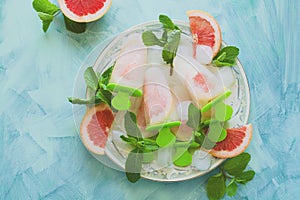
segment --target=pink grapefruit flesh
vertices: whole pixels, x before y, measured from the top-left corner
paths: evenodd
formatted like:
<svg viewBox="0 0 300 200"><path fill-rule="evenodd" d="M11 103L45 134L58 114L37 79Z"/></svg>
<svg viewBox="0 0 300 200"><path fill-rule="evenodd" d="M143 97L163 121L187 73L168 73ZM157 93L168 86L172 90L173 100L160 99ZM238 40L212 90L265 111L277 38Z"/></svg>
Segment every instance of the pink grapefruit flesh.
<svg viewBox="0 0 300 200"><path fill-rule="evenodd" d="M215 56L218 52L221 46L222 39L221 34L220 27L216 20L210 14L203 11L197 10L191 10L186 13L188 14L190 25L190 29L194 39L194 57L196 57L197 51L196 53L197 45L202 45L211 47L213 52L213 56Z"/></svg>
<svg viewBox="0 0 300 200"><path fill-rule="evenodd" d="M108 105L105 104L101 104L97 106L88 110L84 116L81 125L80 130L80 134L83 142L87 149L96 154L100 155L104 154L104 150L110 129L114 120L114 116L113 113Z"/></svg>
<svg viewBox="0 0 300 200"><path fill-rule="evenodd" d="M229 158L234 157L238 155L244 151L248 146L251 140L252 136L252 126L253 125L249 124L238 128L230 128L226 130L227 132L227 136L223 141L219 142L217 142L215 146L210 152L210 154L216 157L221 158Z"/></svg>
<svg viewBox="0 0 300 200"><path fill-rule="evenodd" d="M112 0L58 0L59 5L61 9L61 10L66 17L76 22L89 22L94 21L100 18L107 12L111 5Z"/></svg>

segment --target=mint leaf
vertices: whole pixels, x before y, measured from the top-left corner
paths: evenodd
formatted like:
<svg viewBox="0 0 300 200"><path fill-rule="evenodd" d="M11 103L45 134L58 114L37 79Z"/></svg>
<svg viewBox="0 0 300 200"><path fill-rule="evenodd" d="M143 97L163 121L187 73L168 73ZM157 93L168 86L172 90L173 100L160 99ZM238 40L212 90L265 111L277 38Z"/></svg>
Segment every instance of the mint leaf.
<svg viewBox="0 0 300 200"><path fill-rule="evenodd" d="M43 27L43 31L46 32L48 29L50 25L54 18L54 14L61 10L54 4L53 4L47 0L34 0L32 3L33 7L38 13L39 18L42 20Z"/></svg>
<svg viewBox="0 0 300 200"><path fill-rule="evenodd" d="M43 26L43 30L45 33L48 29L50 25L54 18L54 16L46 13L40 12L38 12L38 15L39 17L42 21Z"/></svg>
<svg viewBox="0 0 300 200"><path fill-rule="evenodd" d="M253 170L249 170L249 171L242 172L241 174L235 176L236 182L243 184L245 184L253 179L255 175L255 172Z"/></svg>
<svg viewBox="0 0 300 200"><path fill-rule="evenodd" d="M162 128L159 132L159 133L156 139L156 143L161 147L164 147L172 144L176 141L176 137L174 135L171 131L170 128Z"/></svg>
<svg viewBox="0 0 300 200"><path fill-rule="evenodd" d="M218 174L213 176L208 179L207 185L206 190L207 188L207 195L210 200L218 200L222 198L225 194L226 190L225 178L222 173L220 173Z"/></svg>
<svg viewBox="0 0 300 200"><path fill-rule="evenodd" d="M162 24L165 29L168 29L172 30L177 29L175 30L180 30L178 26L176 26L168 16L164 15L159 15L159 20Z"/></svg>
<svg viewBox="0 0 300 200"><path fill-rule="evenodd" d="M143 150L143 163L151 163L155 158L155 157L154 153L150 150Z"/></svg>
<svg viewBox="0 0 300 200"><path fill-rule="evenodd" d="M224 170L231 175L236 176L240 174L241 174L248 164L251 158L250 154L245 152L227 161L226 162L224 165Z"/></svg>
<svg viewBox="0 0 300 200"><path fill-rule="evenodd" d="M142 168L143 156L142 151L137 148L133 150L128 154L128 156L126 160L125 167L126 175L128 180L133 183L137 182L140 178L141 177L140 174Z"/></svg>
<svg viewBox="0 0 300 200"><path fill-rule="evenodd" d="M186 123L186 125L194 129L194 130L198 130L199 124L201 120L201 111L192 103L191 103L188 108L188 119Z"/></svg>
<svg viewBox="0 0 300 200"><path fill-rule="evenodd" d="M232 66L236 63L236 59L239 54L239 49L236 47L232 46L229 46L222 48L218 53L213 59L213 63L218 67L227 66Z"/></svg>
<svg viewBox="0 0 300 200"><path fill-rule="evenodd" d="M132 145L136 146L137 140L136 138L132 137L127 137L123 135L121 135L120 138L124 141Z"/></svg>
<svg viewBox="0 0 300 200"><path fill-rule="evenodd" d="M228 185L226 189L227 195L231 197L235 195L237 191L238 187L238 186L234 180L233 178L230 183Z"/></svg>
<svg viewBox="0 0 300 200"><path fill-rule="evenodd" d="M163 48L162 55L163 59L166 63L171 65L171 71L173 67L173 61L176 55L180 40L181 32L180 30L174 30L172 31L168 31L167 36L167 41ZM172 70L171 73L172 75Z"/></svg>
<svg viewBox="0 0 300 200"><path fill-rule="evenodd" d="M68 100L70 103L75 104L92 104L90 105L98 104L102 102L101 100L93 97L94 98L89 99L85 99L77 98L69 97Z"/></svg>
<svg viewBox="0 0 300 200"><path fill-rule="evenodd" d="M93 71L93 67L89 67L85 70L84 74L84 78L86 83L88 87L94 91L96 91L98 88L98 79L96 74L94 70Z"/></svg>
<svg viewBox="0 0 300 200"><path fill-rule="evenodd" d="M141 133L136 123L136 115L135 117L134 113L127 111L125 115L125 119L124 124L125 122L125 128L127 135L129 135L138 139L139 141L142 137Z"/></svg>
<svg viewBox="0 0 300 200"><path fill-rule="evenodd" d="M101 84L106 86L108 84L111 77L111 75L115 65L115 62L114 64L103 72L99 78Z"/></svg>
<svg viewBox="0 0 300 200"><path fill-rule="evenodd" d="M41 12L49 15L53 15L60 10L56 5L51 3L50 1L46 0L34 0L32 3L33 7L37 12Z"/></svg>
<svg viewBox="0 0 300 200"><path fill-rule="evenodd" d="M82 22L78 22L72 21L72 20L68 18L64 15L64 20L66 29L72 32L77 33L81 33L85 32L87 24L88 23Z"/></svg>
<svg viewBox="0 0 300 200"><path fill-rule="evenodd" d="M154 33L150 31L146 31L142 33L142 37L143 43L147 46L152 46L157 45L163 47L165 43L161 42L160 39L158 39Z"/></svg>
<svg viewBox="0 0 300 200"><path fill-rule="evenodd" d="M100 90L97 91L95 96L97 100L98 99L99 99L103 102L109 105L111 105L112 93L109 91L100 89Z"/></svg>

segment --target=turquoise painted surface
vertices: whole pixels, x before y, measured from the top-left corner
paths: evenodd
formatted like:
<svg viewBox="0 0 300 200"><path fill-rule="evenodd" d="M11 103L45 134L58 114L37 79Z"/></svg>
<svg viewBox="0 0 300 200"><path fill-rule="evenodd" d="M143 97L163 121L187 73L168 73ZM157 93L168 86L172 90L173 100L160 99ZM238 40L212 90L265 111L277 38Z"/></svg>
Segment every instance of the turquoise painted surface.
<svg viewBox="0 0 300 200"><path fill-rule="evenodd" d="M188 20L184 11L191 9L200 9L208 11L217 18L222 29L224 41L241 49L240 57L248 77L251 91L251 106L250 121L254 126L253 140L248 150L253 156L250 166L257 172L255 179L246 186L241 186L236 197L227 199L297 199L300 185L300 144L299 124L300 116L300 72L299 68L300 30L300 1L296 0L277 1L269 0L254 1L224 0L201 1L197 0L154 0L150 1L140 0L114 0L111 9L103 19L89 26L86 33L78 35L66 31L61 16L55 19L47 34L42 33L40 21L31 7L31 0L0 0L0 169L0 199L150 199L206 199L205 182L209 175L184 182L174 183L160 183L143 180L134 185L128 182L124 174L105 167L91 156L85 149L78 138L72 115L72 108L65 98L72 95L74 78L84 60L96 45L107 38L141 22L156 19L159 14L164 13L176 19Z"/></svg>

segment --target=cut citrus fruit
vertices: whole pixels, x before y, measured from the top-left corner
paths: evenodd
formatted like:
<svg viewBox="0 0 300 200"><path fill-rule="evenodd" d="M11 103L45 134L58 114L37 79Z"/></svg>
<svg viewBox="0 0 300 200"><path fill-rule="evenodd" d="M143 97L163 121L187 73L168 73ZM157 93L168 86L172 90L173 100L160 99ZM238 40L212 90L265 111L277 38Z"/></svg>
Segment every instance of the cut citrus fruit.
<svg viewBox="0 0 300 200"><path fill-rule="evenodd" d="M87 149L96 154L100 154L100 155L104 154L104 150L108 136L110 128L114 120L114 115L110 107L106 104L101 104L88 110L84 116L81 124L80 131L80 135L84 145L85 145Z"/></svg>
<svg viewBox="0 0 300 200"><path fill-rule="evenodd" d="M210 154L216 157L221 158L229 158L234 157L238 155L244 151L248 146L252 137L252 126L253 125L249 124L238 128L230 128L226 130L227 132L227 136L224 141L218 142L217 142L215 146L210 152Z"/></svg>
<svg viewBox="0 0 300 200"><path fill-rule="evenodd" d="M59 5L61 9L61 10L66 17L76 22L89 22L94 21L100 18L107 12L111 5L112 0L58 0Z"/></svg>
<svg viewBox="0 0 300 200"><path fill-rule="evenodd" d="M222 38L219 24L218 23L210 14L203 11L197 10L191 10L186 12L189 18L190 28L194 41L194 56L196 56L196 52L197 46L198 45L208 46L212 48L213 56L214 56L218 53L221 46Z"/></svg>

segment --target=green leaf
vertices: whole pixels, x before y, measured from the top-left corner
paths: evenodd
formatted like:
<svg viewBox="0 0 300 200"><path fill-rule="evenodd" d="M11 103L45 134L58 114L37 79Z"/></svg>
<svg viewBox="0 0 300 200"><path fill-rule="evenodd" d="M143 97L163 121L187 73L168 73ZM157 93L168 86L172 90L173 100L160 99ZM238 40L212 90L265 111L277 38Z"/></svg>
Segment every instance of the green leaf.
<svg viewBox="0 0 300 200"><path fill-rule="evenodd" d="M237 191L238 187L238 186L234 180L233 178L232 180L228 185L226 189L226 191L229 197L230 196L231 197L235 195Z"/></svg>
<svg viewBox="0 0 300 200"><path fill-rule="evenodd" d="M226 138L227 134L226 130L224 129L222 124L219 122L212 122L214 123L210 123L209 128L209 130L207 136L212 142L218 142L222 141Z"/></svg>
<svg viewBox="0 0 300 200"><path fill-rule="evenodd" d="M43 30L45 33L48 29L50 25L53 20L54 16L46 13L38 12L38 15L39 17L42 21L43 26Z"/></svg>
<svg viewBox="0 0 300 200"><path fill-rule="evenodd" d="M222 122L230 120L232 116L233 112L233 108L231 106L227 105L222 102L219 103L214 106L214 116L218 121L222 121Z"/></svg>
<svg viewBox="0 0 300 200"><path fill-rule="evenodd" d="M98 90L96 93L95 97L97 98L95 99L99 99L103 102L109 105L111 104L111 100L112 96L111 92L103 90Z"/></svg>
<svg viewBox="0 0 300 200"><path fill-rule="evenodd" d="M172 21L168 16L164 15L159 15L159 20L162 24L165 29L169 29L172 30L177 29L175 30L180 30Z"/></svg>
<svg viewBox="0 0 300 200"><path fill-rule="evenodd" d="M230 90L226 90L224 93L218 96L205 105L201 108L201 112L203 113L208 111L214 106L220 102L223 101L231 95L231 91Z"/></svg>
<svg viewBox="0 0 300 200"><path fill-rule="evenodd" d="M78 22L72 21L72 20L68 18L64 15L64 20L66 29L72 32L77 33L81 33L85 32L87 24L88 23L82 22Z"/></svg>
<svg viewBox="0 0 300 200"><path fill-rule="evenodd" d="M34 0L32 3L34 9L38 12L45 13L43 14L53 15L60 10L56 5L51 3L50 1L46 0Z"/></svg>
<svg viewBox="0 0 300 200"><path fill-rule="evenodd" d="M251 158L250 154L245 152L227 161L226 162L224 165L224 170L231 175L235 176L241 174L244 169L245 169L249 162Z"/></svg>
<svg viewBox="0 0 300 200"><path fill-rule="evenodd" d="M188 108L188 119L186 123L186 125L194 129L194 130L198 130L199 124L201 121L201 111L192 103L191 103Z"/></svg>
<svg viewBox="0 0 300 200"><path fill-rule="evenodd" d="M154 153L150 150L144 150L143 153L143 163L151 163L155 158L155 157Z"/></svg>
<svg viewBox="0 0 300 200"><path fill-rule="evenodd" d="M98 104L102 102L100 99L90 98L92 99L84 99L69 97L68 100L70 103L75 104L91 104L95 105L93 104Z"/></svg>
<svg viewBox="0 0 300 200"><path fill-rule="evenodd" d="M142 151L138 149L133 149L128 155L127 160L126 158L125 169L127 178L130 182L134 183L140 179L140 173L142 168L143 156Z"/></svg>
<svg viewBox="0 0 300 200"><path fill-rule="evenodd" d="M220 199L225 195L226 189L225 179L221 172L218 174L213 176L208 179L207 185L206 190L207 188L207 195L210 200L218 200Z"/></svg>
<svg viewBox="0 0 300 200"><path fill-rule="evenodd" d="M160 39L158 39L154 33L150 31L146 31L142 33L142 37L143 43L147 46L152 46L157 45L163 47L165 43L161 42Z"/></svg>
<svg viewBox="0 0 300 200"><path fill-rule="evenodd" d="M232 46L229 46L222 48L218 53L213 59L213 63L218 67L227 66L232 66L236 63L236 59L239 54L239 49L236 47Z"/></svg>
<svg viewBox="0 0 300 200"><path fill-rule="evenodd" d="M84 78L86 83L88 87L94 91L96 91L98 88L98 79L96 74L93 68L94 67L89 67L85 70L84 74Z"/></svg>
<svg viewBox="0 0 300 200"><path fill-rule="evenodd" d="M101 84L104 84L106 86L108 84L111 77L111 75L115 65L115 62L113 65L104 71L101 75L99 79L100 79Z"/></svg>
<svg viewBox="0 0 300 200"><path fill-rule="evenodd" d="M171 68L173 68L173 61L176 55L178 47L180 41L181 31L179 30L171 30L173 31L168 31L167 36L167 42L164 46L163 48L162 55L163 59L166 63L171 65Z"/></svg>
<svg viewBox="0 0 300 200"><path fill-rule="evenodd" d="M170 128L162 128L159 132L159 133L156 139L156 143L161 147L164 147L169 145L174 144L175 140L176 142L176 137L174 135L171 131Z"/></svg>
<svg viewBox="0 0 300 200"><path fill-rule="evenodd" d="M245 184L253 179L255 175L255 172L252 170L248 170L250 171L245 171L240 174L235 176L236 182L243 184Z"/></svg>
<svg viewBox="0 0 300 200"><path fill-rule="evenodd" d="M148 152L149 151L155 151L159 149L159 147L155 140L144 138L143 137L144 146L144 150Z"/></svg>
<svg viewBox="0 0 300 200"><path fill-rule="evenodd" d="M162 35L162 38L160 39L163 44L165 44L167 41L168 34L168 30L165 29Z"/></svg>
<svg viewBox="0 0 300 200"><path fill-rule="evenodd" d="M124 124L125 122L125 128L127 135L129 135L138 139L142 138L141 132L140 131L136 123L136 116L132 113L128 111L127 111L125 115L125 119Z"/></svg>
<svg viewBox="0 0 300 200"><path fill-rule="evenodd" d="M217 143L210 141L212 140L209 140L207 136L203 133L195 131L194 134L194 138L195 142L199 144L202 148L208 149L212 149L215 145Z"/></svg>
<svg viewBox="0 0 300 200"><path fill-rule="evenodd" d="M182 153L181 151L179 155L178 153L176 157L175 158L177 159L173 162L174 164L175 165L181 167L185 167L190 165L192 162L192 154L187 150L186 150ZM177 158L177 156L178 156L180 157Z"/></svg>
<svg viewBox="0 0 300 200"><path fill-rule="evenodd" d="M116 109L120 111L124 110L128 110L129 109L131 105L130 98L128 94L129 93L119 92L118 92L116 96L114 96L111 102L111 105Z"/></svg>
<svg viewBox="0 0 300 200"><path fill-rule="evenodd" d="M136 146L137 140L136 138L132 137L127 137L123 135L120 136L120 137L123 141L135 146Z"/></svg>

